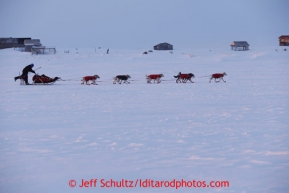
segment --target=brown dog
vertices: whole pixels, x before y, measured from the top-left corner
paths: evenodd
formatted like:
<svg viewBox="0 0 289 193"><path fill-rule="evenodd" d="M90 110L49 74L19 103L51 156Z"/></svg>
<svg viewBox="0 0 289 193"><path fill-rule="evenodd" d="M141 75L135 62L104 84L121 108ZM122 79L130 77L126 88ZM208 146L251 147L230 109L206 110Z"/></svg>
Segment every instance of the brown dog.
<svg viewBox="0 0 289 193"><path fill-rule="evenodd" d="M96 81L98 77L99 78L101 78L97 75L93 75L95 76L87 76L83 77L81 85L82 83L83 85L85 81L87 85L90 85L88 82L91 81L93 82L91 84L97 85Z"/></svg>
<svg viewBox="0 0 289 193"><path fill-rule="evenodd" d="M154 80L154 84L156 80L157 83L159 83L162 81L160 79L165 76L162 74L152 74L150 75L146 75L147 80L148 81L146 82L151 84L151 80Z"/></svg>
<svg viewBox="0 0 289 193"><path fill-rule="evenodd" d="M225 72L223 73L216 73L211 75L209 83L210 81L211 83L212 78L213 80L214 78L215 82L220 82L220 80L223 80L225 83L226 81L222 79L224 78L223 77L227 75Z"/></svg>

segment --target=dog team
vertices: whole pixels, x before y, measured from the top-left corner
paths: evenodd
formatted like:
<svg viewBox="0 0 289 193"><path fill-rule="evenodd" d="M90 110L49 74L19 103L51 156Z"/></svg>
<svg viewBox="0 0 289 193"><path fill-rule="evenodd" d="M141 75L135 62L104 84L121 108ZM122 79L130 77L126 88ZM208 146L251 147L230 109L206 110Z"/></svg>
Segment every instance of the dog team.
<svg viewBox="0 0 289 193"><path fill-rule="evenodd" d="M176 83L185 83L188 81L190 81L192 83L194 83L191 79L195 77L193 73L182 74L180 71L179 74L173 77L177 78L176 81ZM146 75L147 83L151 84L152 79L153 81L157 84L161 82L161 78L165 76L162 74L149 74L151 75ZM120 85L123 81L123 83L129 84L131 83L127 80L131 78L130 75L117 75L114 79L113 84L119 83ZM97 85L96 80L101 77L97 76L99 75L95 75L91 76L87 76L83 77L81 85L85 83L90 86L89 81L91 81L91 84ZM227 75L225 72L223 73L218 73L212 74L210 77L210 81L209 81L210 83L213 78L217 84L218 81L219 83L221 79L223 82L227 82L222 78Z"/></svg>
<svg viewBox="0 0 289 193"><path fill-rule="evenodd" d="M26 85L30 85L28 82L28 73L31 72L35 74L33 78L34 84L36 83L40 83L44 84L53 83L62 78L56 77L53 79L44 75L40 76L34 72L36 71L34 70L33 71L34 64L29 64L22 70L22 74L19 76L14 77L14 80L20 79L22 81L21 84L25 81ZM176 79L176 83L185 83L189 80L192 84L193 83L192 78L195 78L194 74L190 73L182 74L180 71L179 74L173 77L178 78ZM161 82L161 78L165 76L162 74L149 74L151 75L146 75L146 77L147 83L151 84L152 82L151 82L153 79L153 82L159 84ZM120 83L118 84L124 83L129 84L131 83L127 80L131 78L131 76L129 75L117 75L117 76L112 79L114 79L113 84ZM94 76L88 76L82 77L82 84L86 83L86 85L90 85L89 83L91 80L91 84L96 85L97 85L96 80L101 77L97 75L92 75ZM212 74L210 77L210 83L212 79L215 79L215 82L220 82L220 80L223 80L223 82L227 82L222 78L227 75L225 72L223 73L218 73ZM40 67L36 69L36 70L40 68L42 67Z"/></svg>

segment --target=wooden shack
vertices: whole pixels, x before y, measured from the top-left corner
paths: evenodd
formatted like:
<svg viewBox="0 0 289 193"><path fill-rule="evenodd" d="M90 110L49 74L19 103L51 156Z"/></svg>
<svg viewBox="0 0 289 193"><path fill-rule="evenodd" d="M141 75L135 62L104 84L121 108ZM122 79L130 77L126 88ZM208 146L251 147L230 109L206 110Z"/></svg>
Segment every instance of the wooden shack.
<svg viewBox="0 0 289 193"><path fill-rule="evenodd" d="M173 45L170 44L165 42L166 43L161 43L157 45L154 46L154 50L173 50Z"/></svg>
<svg viewBox="0 0 289 193"><path fill-rule="evenodd" d="M25 40L29 40L32 38L27 37L29 38L15 38L9 37L11 38L0 38L0 49L11 48L24 48L24 42Z"/></svg>
<svg viewBox="0 0 289 193"><path fill-rule="evenodd" d="M238 51L244 51L249 50L249 46L251 46L246 42L248 41L233 41L231 45L229 46L231 46L231 50Z"/></svg>
<svg viewBox="0 0 289 193"><path fill-rule="evenodd" d="M283 35L279 37L279 46L289 46L289 35Z"/></svg>

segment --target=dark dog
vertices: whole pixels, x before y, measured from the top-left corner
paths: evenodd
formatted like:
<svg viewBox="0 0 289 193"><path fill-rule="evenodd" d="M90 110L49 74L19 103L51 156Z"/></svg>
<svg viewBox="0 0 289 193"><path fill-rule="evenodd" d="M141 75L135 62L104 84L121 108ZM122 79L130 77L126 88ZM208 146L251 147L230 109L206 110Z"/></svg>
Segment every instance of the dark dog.
<svg viewBox="0 0 289 193"><path fill-rule="evenodd" d="M182 74L180 71L179 74L176 76L173 77L177 78L176 83L181 82L186 83L189 79L190 82L195 83L190 79L195 77L194 74L190 73L186 74Z"/></svg>
<svg viewBox="0 0 289 193"><path fill-rule="evenodd" d="M132 78L128 75L117 75L114 79L113 84L116 84L117 81L120 85L122 81L125 83L129 84L131 83L127 81L129 80L127 79Z"/></svg>

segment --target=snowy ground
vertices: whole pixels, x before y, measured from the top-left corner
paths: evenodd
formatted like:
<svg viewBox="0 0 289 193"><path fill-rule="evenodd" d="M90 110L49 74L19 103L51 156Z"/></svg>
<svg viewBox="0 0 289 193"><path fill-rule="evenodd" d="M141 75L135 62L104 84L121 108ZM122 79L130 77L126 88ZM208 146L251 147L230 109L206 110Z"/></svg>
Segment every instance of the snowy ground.
<svg viewBox="0 0 289 193"><path fill-rule="evenodd" d="M228 48L213 50L206 49L192 50L174 50L172 55L166 51L155 51L146 55L141 54L146 50L117 50L111 49L108 55L104 49L59 49L57 54L33 55L11 49L0 50L1 69L0 95L1 101L0 114L0 192L6 193L87 192L244 192L289 192L289 62L289 52L280 47L263 47L244 52L232 51ZM181 180L211 181L228 181L231 186L222 188L146 188L138 186L134 188L101 188L100 179L119 181L123 179L136 181L149 179L163 181ZM48 86L21 86L13 80L25 66L34 62L34 68L43 67L36 72L53 77L58 75L64 80ZM175 84L173 76L179 72L196 74L195 83ZM99 74L100 78L97 86L80 85L80 76ZM146 84L145 74L163 73L165 77L160 84ZM209 74L224 71L229 75L225 77L226 83L209 83ZM120 74L130 74L131 84L112 85L112 77ZM89 180L98 179L96 187L80 188L82 180ZM68 185L71 179L75 179L77 184L73 189ZM32 73L28 79L31 83Z"/></svg>

